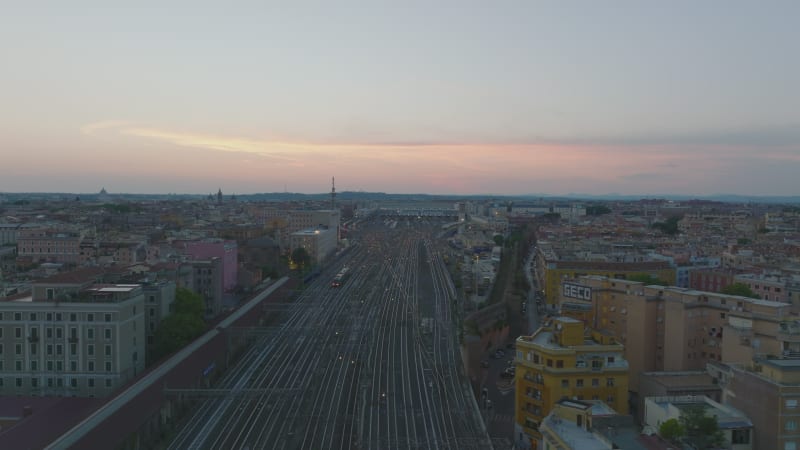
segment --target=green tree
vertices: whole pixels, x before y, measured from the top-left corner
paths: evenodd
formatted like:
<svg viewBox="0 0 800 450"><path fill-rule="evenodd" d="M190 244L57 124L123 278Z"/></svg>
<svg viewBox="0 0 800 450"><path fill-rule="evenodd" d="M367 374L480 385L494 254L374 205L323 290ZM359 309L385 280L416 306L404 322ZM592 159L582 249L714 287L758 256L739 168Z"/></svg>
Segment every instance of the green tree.
<svg viewBox="0 0 800 450"><path fill-rule="evenodd" d="M193 339L201 334L205 329L205 324L202 318L188 314L173 313L162 320L154 336L154 352L152 361L157 360L164 356L172 353L189 344Z"/></svg>
<svg viewBox="0 0 800 450"><path fill-rule="evenodd" d="M185 346L206 330L206 325L203 317L205 308L202 296L188 289L182 288L176 288L175 299L171 307L172 313L163 319L156 330L152 347L148 351L149 362L157 361L163 357L176 351Z"/></svg>
<svg viewBox="0 0 800 450"><path fill-rule="evenodd" d="M586 214L592 216L597 216L611 213L611 209L604 205L592 205L586 207Z"/></svg>
<svg viewBox="0 0 800 450"><path fill-rule="evenodd" d="M659 428L659 435L668 441L672 442L676 442L680 440L685 434L685 429L681 423L678 419L673 418L668 420L661 424Z"/></svg>
<svg viewBox="0 0 800 450"><path fill-rule="evenodd" d="M203 319L202 318L205 310L203 296L185 288L180 287L176 289L174 302L172 308L173 314L186 314Z"/></svg>
<svg viewBox="0 0 800 450"><path fill-rule="evenodd" d="M685 431L685 441L697 449L715 448L725 445L725 440L724 435L718 424L717 417L706 414L706 408L702 405L698 405L683 409L680 416L679 420Z"/></svg>
<svg viewBox="0 0 800 450"><path fill-rule="evenodd" d="M502 247L504 242L504 238L502 235L498 234L493 237L493 239L496 245Z"/></svg>
<svg viewBox="0 0 800 450"><path fill-rule="evenodd" d="M758 299L761 297L759 295L752 291L748 285L743 283L733 283L723 288L720 292L724 294L730 295L734 295Z"/></svg>
<svg viewBox="0 0 800 450"><path fill-rule="evenodd" d="M301 271L310 266L311 258L306 249L302 247L298 247L292 251L291 259L301 270Z"/></svg>
<svg viewBox="0 0 800 450"><path fill-rule="evenodd" d="M678 216L674 216L669 218L664 222L656 222L651 225L651 227L659 230L666 234L671 235L676 235L678 232L678 222L683 218Z"/></svg>
<svg viewBox="0 0 800 450"><path fill-rule="evenodd" d="M668 283L650 274L644 273L638 273L627 276L628 280L640 282L644 283L648 285L653 285L668 286Z"/></svg>

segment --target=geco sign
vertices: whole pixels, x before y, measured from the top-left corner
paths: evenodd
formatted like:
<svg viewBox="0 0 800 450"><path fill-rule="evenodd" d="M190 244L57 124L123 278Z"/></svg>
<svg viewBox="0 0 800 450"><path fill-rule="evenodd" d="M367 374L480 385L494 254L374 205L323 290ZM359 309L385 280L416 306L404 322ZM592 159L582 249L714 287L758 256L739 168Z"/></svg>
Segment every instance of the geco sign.
<svg viewBox="0 0 800 450"><path fill-rule="evenodd" d="M591 301L591 288L589 287L576 284L568 283L562 283L562 295L565 297Z"/></svg>

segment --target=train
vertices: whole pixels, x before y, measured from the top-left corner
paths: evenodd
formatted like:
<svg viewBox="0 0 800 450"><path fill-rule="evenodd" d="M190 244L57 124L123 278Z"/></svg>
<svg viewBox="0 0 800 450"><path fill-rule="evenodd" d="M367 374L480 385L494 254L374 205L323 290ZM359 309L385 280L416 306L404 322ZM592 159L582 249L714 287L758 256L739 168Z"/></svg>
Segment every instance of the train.
<svg viewBox="0 0 800 450"><path fill-rule="evenodd" d="M346 280L348 276L349 268L345 267L340 270L340 271L333 279L331 283L331 287L340 287Z"/></svg>

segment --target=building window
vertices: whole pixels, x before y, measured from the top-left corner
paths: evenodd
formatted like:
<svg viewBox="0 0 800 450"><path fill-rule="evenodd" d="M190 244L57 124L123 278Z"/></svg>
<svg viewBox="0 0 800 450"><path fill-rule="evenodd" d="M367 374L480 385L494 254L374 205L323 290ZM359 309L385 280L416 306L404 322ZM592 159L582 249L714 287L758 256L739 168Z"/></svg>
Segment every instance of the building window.
<svg viewBox="0 0 800 450"><path fill-rule="evenodd" d="M564 366L564 361L562 360L556 360L556 367L559 368L563 368Z"/></svg>
<svg viewBox="0 0 800 450"><path fill-rule="evenodd" d="M62 339L63 337L63 329L59 327L60 328L56 328L56 339Z"/></svg>
<svg viewBox="0 0 800 450"><path fill-rule="evenodd" d="M92 313L88 313L87 316L87 321L89 322L93 322L94 320L94 314Z"/></svg>
<svg viewBox="0 0 800 450"><path fill-rule="evenodd" d="M63 345L61 344L56 344L56 355L60 356L61 355L63 354Z"/></svg>
<svg viewBox="0 0 800 450"><path fill-rule="evenodd" d="M15 381L16 387L22 387L23 384L22 379L23 378L16 378Z"/></svg>
<svg viewBox="0 0 800 450"><path fill-rule="evenodd" d="M794 420L787 420L785 423L785 430L788 431L793 431L797 430L797 422Z"/></svg>
<svg viewBox="0 0 800 450"><path fill-rule="evenodd" d="M70 355L72 356L76 356L77 354L77 344L73 343L71 343L70 346Z"/></svg>
<svg viewBox="0 0 800 450"><path fill-rule="evenodd" d="M74 361L70 361L70 371L75 372L78 370L77 361L72 360Z"/></svg>
<svg viewBox="0 0 800 450"><path fill-rule="evenodd" d="M112 318L112 315L109 313L105 313L104 316L104 321L107 322L111 322Z"/></svg>
<svg viewBox="0 0 800 450"><path fill-rule="evenodd" d="M47 339L52 339L53 335L53 330L51 327L47 327L45 330Z"/></svg>
<svg viewBox="0 0 800 450"><path fill-rule="evenodd" d="M105 386L108 388L112 387L112 380L110 379L106 379L105 382Z"/></svg>
<svg viewBox="0 0 800 450"><path fill-rule="evenodd" d="M784 450L797 450L797 448L796 443L792 441L789 441L784 443Z"/></svg>
<svg viewBox="0 0 800 450"><path fill-rule="evenodd" d="M62 372L63 370L63 361L58 360L57 362L56 360L56 371L58 372Z"/></svg>
<svg viewBox="0 0 800 450"><path fill-rule="evenodd" d="M732 430L731 435L731 443L735 445L738 444L750 444L750 429L743 429L741 430Z"/></svg>
<svg viewBox="0 0 800 450"><path fill-rule="evenodd" d="M90 372L94 372L95 368L95 362L93 361L88 361L87 364L87 371Z"/></svg>
<svg viewBox="0 0 800 450"><path fill-rule="evenodd" d="M551 359L547 359L546 362L547 367L553 367L553 360Z"/></svg>
<svg viewBox="0 0 800 450"><path fill-rule="evenodd" d="M20 321L22 320L21 316L22 317L21 313L17 312L15 313L14 314L14 320L16 321Z"/></svg>
<svg viewBox="0 0 800 450"><path fill-rule="evenodd" d="M576 387L580 388L584 387L584 380L582 379L577 379L576 382Z"/></svg>
<svg viewBox="0 0 800 450"><path fill-rule="evenodd" d="M613 387L614 385L614 378L607 378L607 387Z"/></svg>
<svg viewBox="0 0 800 450"><path fill-rule="evenodd" d="M29 320L32 321L36 321L37 319L37 317L36 313L30 313L29 316Z"/></svg>
<svg viewBox="0 0 800 450"><path fill-rule="evenodd" d="M15 338L20 339L22 338L22 328L20 327L15 327Z"/></svg>
<svg viewBox="0 0 800 450"><path fill-rule="evenodd" d="M106 340L110 340L112 337L112 332L111 328L105 328L104 332L105 338Z"/></svg>
<svg viewBox="0 0 800 450"><path fill-rule="evenodd" d="M93 388L95 385L95 379L93 378L88 378L87 381L87 387Z"/></svg>
<svg viewBox="0 0 800 450"><path fill-rule="evenodd" d="M568 388L569 386L569 380L567 379L562 379L561 383L561 387L564 388Z"/></svg>
<svg viewBox="0 0 800 450"><path fill-rule="evenodd" d="M30 363L30 370L33 371L38 371L38 361L36 360L31 360Z"/></svg>
<svg viewBox="0 0 800 450"><path fill-rule="evenodd" d="M23 369L23 361L19 360L16 360L15 363L15 370L18 371L22 371Z"/></svg>
<svg viewBox="0 0 800 450"><path fill-rule="evenodd" d="M76 378L72 378L70 381L70 386L73 388L77 388L77 380Z"/></svg>
<svg viewBox="0 0 800 450"><path fill-rule="evenodd" d="M53 354L54 349L53 344L47 344L46 349L46 353L48 356L52 356Z"/></svg>
<svg viewBox="0 0 800 450"><path fill-rule="evenodd" d="M87 355L90 356L94 356L94 344L89 344L87 347Z"/></svg>
<svg viewBox="0 0 800 450"><path fill-rule="evenodd" d="M104 352L105 356L110 357L112 352L112 348L111 345L105 345L105 347Z"/></svg>
<svg viewBox="0 0 800 450"><path fill-rule="evenodd" d="M92 328L87 328L87 338L90 339L94 339L94 329Z"/></svg>
<svg viewBox="0 0 800 450"><path fill-rule="evenodd" d="M53 361L52 360L48 360L46 363L46 370L52 372L54 367Z"/></svg>
<svg viewBox="0 0 800 450"><path fill-rule="evenodd" d="M19 356L22 355L22 344L15 344L15 355Z"/></svg>
<svg viewBox="0 0 800 450"><path fill-rule="evenodd" d="M107 372L111 372L112 370L112 366L111 362L106 362L105 365L105 371Z"/></svg>
<svg viewBox="0 0 800 450"><path fill-rule="evenodd" d="M55 317L56 321L62 321L62 314L60 313L56 313Z"/></svg>
<svg viewBox="0 0 800 450"><path fill-rule="evenodd" d="M52 313L46 313L46 321L52 321L52 317L53 317Z"/></svg>
<svg viewBox="0 0 800 450"><path fill-rule="evenodd" d="M77 314L75 313L70 313L70 321L72 322L76 322L77 320Z"/></svg>

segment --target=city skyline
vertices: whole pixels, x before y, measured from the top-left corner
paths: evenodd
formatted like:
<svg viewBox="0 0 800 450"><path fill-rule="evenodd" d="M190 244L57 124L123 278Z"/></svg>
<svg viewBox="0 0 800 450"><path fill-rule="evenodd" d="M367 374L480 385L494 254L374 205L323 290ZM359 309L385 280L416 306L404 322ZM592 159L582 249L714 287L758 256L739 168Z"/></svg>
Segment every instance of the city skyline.
<svg viewBox="0 0 800 450"><path fill-rule="evenodd" d="M459 3L459 8L413 2L404 8L350 1L336 7L257 5L220 6L195 2L167 7L145 1L123 9L98 2L47 6L13 5L0 20L0 46L6 70L0 72L0 146L3 150L2 192L96 192L103 186L110 192L203 194L220 187L227 193L293 192L316 193L330 191L330 176L337 176L337 191L450 194L615 193L630 195L798 195L796 177L800 170L800 94L794 85L800 74L796 57L800 33L793 21L800 9L794 2L773 2L769 8L746 2L680 2L657 6L631 2L573 7L510 2L499 7L478 2Z"/></svg>

